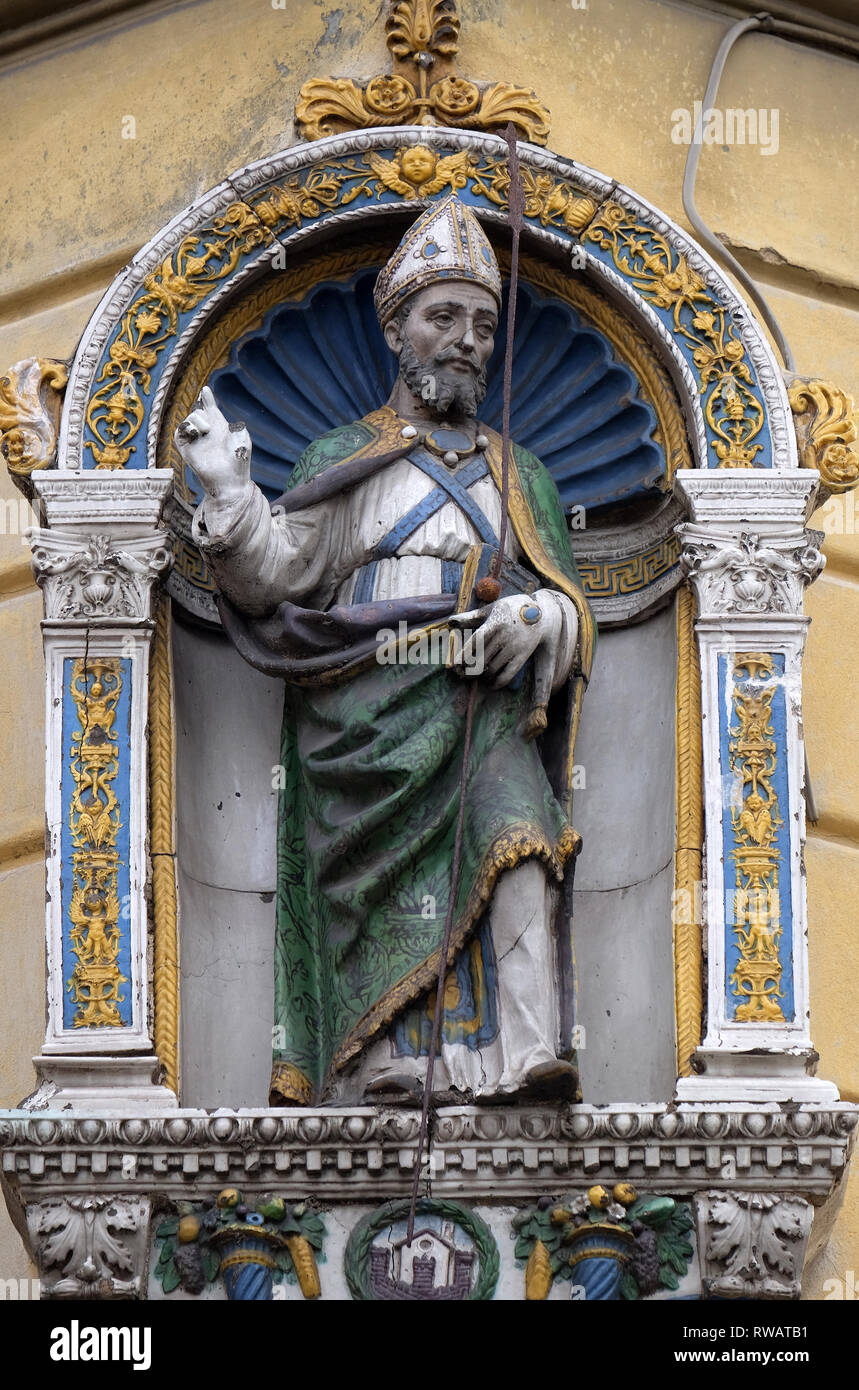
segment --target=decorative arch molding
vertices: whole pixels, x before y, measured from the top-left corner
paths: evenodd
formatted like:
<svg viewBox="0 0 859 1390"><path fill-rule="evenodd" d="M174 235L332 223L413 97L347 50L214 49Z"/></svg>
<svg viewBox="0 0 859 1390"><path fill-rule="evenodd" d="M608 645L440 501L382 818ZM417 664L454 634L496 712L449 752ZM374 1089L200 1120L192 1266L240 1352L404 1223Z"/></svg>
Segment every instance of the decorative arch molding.
<svg viewBox="0 0 859 1390"><path fill-rule="evenodd" d="M506 224L506 146L500 137L453 130L394 127L337 136L297 146L247 167L212 189L158 233L115 280L91 318L71 367L60 433L60 466L73 470L153 467L161 417L175 375L191 345L248 281L266 272L272 264L325 238L391 224L452 188L491 226ZM577 248L585 263L577 273L603 288L654 346L675 381L682 402L697 467L742 466L796 468L796 448L786 390L763 330L718 267L680 228L627 188L573 161L525 144L520 154L526 195L525 222L529 244L561 259Z"/></svg>
<svg viewBox="0 0 859 1390"><path fill-rule="evenodd" d="M520 260L520 298L514 380L513 435L547 464L571 513L571 536L585 587L602 625L634 621L663 602L680 580L678 543L672 531L681 513L670 494L674 473L693 464L683 414L676 390L649 343L604 295L576 276L526 252ZM371 293L375 275L392 250L390 236L308 251L280 272L249 283L194 340L175 375L154 448L155 462L173 472L174 486L169 515L176 560L167 582L169 593L202 620L219 623L205 561L190 536L196 492L173 441L175 430L208 380L229 416L246 422L254 444L253 477L273 498L285 487L290 464L313 437L360 417L386 398L392 384L393 362L376 323ZM495 429L501 426L500 364L504 350L503 327L497 338L482 418ZM610 501L634 498L633 518L616 524L595 524L593 506L601 494ZM344 360L344 344L362 341L361 359ZM522 394L516 389L520 370L531 388ZM503 273L510 257L502 246L498 253Z"/></svg>

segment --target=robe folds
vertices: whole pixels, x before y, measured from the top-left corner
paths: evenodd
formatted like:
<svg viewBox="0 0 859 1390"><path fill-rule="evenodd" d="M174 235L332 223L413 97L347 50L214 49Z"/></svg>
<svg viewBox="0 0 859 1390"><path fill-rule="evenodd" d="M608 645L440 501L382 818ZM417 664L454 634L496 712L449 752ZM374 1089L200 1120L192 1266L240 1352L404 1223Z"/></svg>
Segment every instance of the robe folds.
<svg viewBox="0 0 859 1390"><path fill-rule="evenodd" d="M319 1104L365 1048L390 1029L404 1051L425 1051L450 889L469 682L448 669L440 636L449 614L478 606L473 585L489 569L495 551L472 537L452 591L402 593L361 604L350 601L361 555L331 577L321 561L307 609L297 606L288 580L246 604L240 579L231 582L231 550L195 518L195 532L215 571L224 628L247 661L286 680L281 749L272 1103ZM573 1016L572 871L580 840L571 825L573 748L582 692L590 672L596 632L571 551L566 521L554 482L535 456L514 445L510 471L510 533L501 580L503 594L552 590L572 601L579 621L573 669L549 702L547 728L537 739L525 735L534 696L531 669L501 691L478 679L465 805L463 849L448 965L442 1036L453 1043L492 1035L490 898L500 873L536 858L562 889L555 928L560 1015L557 1055L571 1057ZM363 461L383 480L407 459L400 418L385 407L312 443L299 460L281 502L288 512L291 492L309 508L293 510L297 525L324 515L333 530L343 525L353 488L362 487ZM420 659L379 660L379 633L405 631L420 645ZM501 449L498 435L481 425L489 439L487 487L501 488ZM345 530L338 556L355 542ZM311 504L317 495L326 499L322 513ZM333 537L319 535L320 548L331 547ZM306 572L317 562L307 549Z"/></svg>

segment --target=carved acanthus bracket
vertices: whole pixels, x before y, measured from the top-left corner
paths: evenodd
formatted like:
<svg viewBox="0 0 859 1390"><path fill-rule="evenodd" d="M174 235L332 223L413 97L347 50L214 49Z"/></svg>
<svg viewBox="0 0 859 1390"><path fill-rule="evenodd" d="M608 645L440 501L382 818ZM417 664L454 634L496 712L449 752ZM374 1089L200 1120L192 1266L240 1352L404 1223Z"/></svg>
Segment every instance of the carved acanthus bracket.
<svg viewBox="0 0 859 1390"><path fill-rule="evenodd" d="M727 613L759 614L772 613L801 614L804 588L822 572L825 560L819 549L824 533L808 530L788 535L763 537L755 532L716 535L708 528L688 524L676 528L682 544L680 565L684 575L691 579L696 593L699 615Z"/></svg>
<svg viewBox="0 0 859 1390"><path fill-rule="evenodd" d="M53 530L35 530L31 532L33 574L45 598L45 616L46 620L95 619L146 620L150 615L152 586L170 567L172 559L169 537L163 532L138 538L117 540L106 534L93 534L85 540L77 534Z"/></svg>
<svg viewBox="0 0 859 1390"><path fill-rule="evenodd" d="M84 1195L50 1199L27 1205L27 1221L30 1240L39 1271L42 1298L58 1299L139 1298L144 1290L149 1236L150 1200L146 1197L133 1197Z"/></svg>
<svg viewBox="0 0 859 1390"><path fill-rule="evenodd" d="M545 145L549 131L549 112L530 90L501 82L482 87L456 73L454 61L460 25L454 0L393 0L386 26L387 44L393 59L393 72L375 76L362 86L349 79L317 78L303 84L296 107L296 121L302 138L313 140L351 130L377 126L405 125L461 127L489 131L500 130L511 121L526 141Z"/></svg>
<svg viewBox="0 0 859 1390"><path fill-rule="evenodd" d="M698 1244L704 1294L709 1297L756 1299L795 1299L800 1296L802 1271L813 1215L812 1205L799 1196L779 1196L756 1192L711 1192L698 1195L695 1200L699 1240Z"/></svg>
<svg viewBox="0 0 859 1390"><path fill-rule="evenodd" d="M821 481L819 503L829 494L848 492L859 483L859 452L850 446L858 439L854 402L850 395L831 383L819 379L796 377L788 385L788 396L793 415L801 466L818 470Z"/></svg>
<svg viewBox="0 0 859 1390"><path fill-rule="evenodd" d="M0 379L0 451L14 480L19 481L27 478L34 470L49 468L55 464L59 423L64 388L69 377L66 364L57 360L29 358L12 365Z"/></svg>

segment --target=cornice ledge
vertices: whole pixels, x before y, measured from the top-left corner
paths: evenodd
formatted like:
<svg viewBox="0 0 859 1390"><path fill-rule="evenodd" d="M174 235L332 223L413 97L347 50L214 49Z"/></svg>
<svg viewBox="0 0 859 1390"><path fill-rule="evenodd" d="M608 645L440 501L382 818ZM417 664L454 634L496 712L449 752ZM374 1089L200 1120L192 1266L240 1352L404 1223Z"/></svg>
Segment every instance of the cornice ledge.
<svg viewBox="0 0 859 1390"><path fill-rule="evenodd" d="M502 1108L444 1107L437 1111L432 1155L434 1192L482 1197L525 1198L578 1184L629 1180L644 1191L758 1190L799 1194L818 1205L827 1199L846 1168L859 1116L855 1104L760 1104L630 1105ZM410 1109L330 1108L314 1110L183 1110L119 1116L0 1111L3 1179L25 1203L52 1194L91 1190L174 1196L189 1192L215 1193L231 1181L250 1191L276 1190L325 1200L374 1199L407 1192L413 1171L420 1112Z"/></svg>

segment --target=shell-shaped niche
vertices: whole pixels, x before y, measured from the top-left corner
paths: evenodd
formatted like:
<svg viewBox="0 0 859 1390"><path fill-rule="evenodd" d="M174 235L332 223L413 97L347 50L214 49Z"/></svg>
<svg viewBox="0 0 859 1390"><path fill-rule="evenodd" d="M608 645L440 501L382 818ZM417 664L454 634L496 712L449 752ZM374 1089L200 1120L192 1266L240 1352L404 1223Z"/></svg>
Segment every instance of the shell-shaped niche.
<svg viewBox="0 0 859 1390"><path fill-rule="evenodd" d="M386 401L396 377L396 361L385 343L375 317L372 294L377 269L364 268L345 280L320 282L299 302L286 302L270 310L260 326L233 345L229 361L213 375L211 383L219 405L230 421L244 421L253 440L253 477L271 499L282 492L294 464L308 443L327 431L360 418ZM657 422L651 407L640 399L635 373L615 359L611 345L601 333L581 319L576 310L520 280L517 309L510 431L515 441L537 455L552 474L565 506L593 508L655 495L655 484L665 468L664 452L651 437ZM501 429L506 304L488 370L489 387L479 418L496 429ZM196 481L188 471L187 480L194 496L200 495Z"/></svg>

